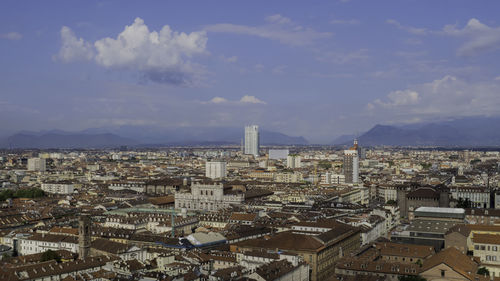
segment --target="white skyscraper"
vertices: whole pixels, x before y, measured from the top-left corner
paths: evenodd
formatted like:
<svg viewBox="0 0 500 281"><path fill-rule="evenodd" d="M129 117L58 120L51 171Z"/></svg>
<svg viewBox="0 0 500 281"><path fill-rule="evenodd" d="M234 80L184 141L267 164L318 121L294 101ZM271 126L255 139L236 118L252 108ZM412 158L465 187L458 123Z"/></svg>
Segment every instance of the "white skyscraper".
<svg viewBox="0 0 500 281"><path fill-rule="evenodd" d="M46 171L46 160L42 158L30 158L29 160L28 158L28 163L27 167L29 171L42 171L42 172Z"/></svg>
<svg viewBox="0 0 500 281"><path fill-rule="evenodd" d="M347 150L344 150L344 163L343 163L345 179L345 183L351 184L357 184L359 179L359 163L358 144L356 139L354 142L354 146Z"/></svg>
<svg viewBox="0 0 500 281"><path fill-rule="evenodd" d="M221 179L226 177L226 162L222 161L207 161L206 164L206 177L213 179L217 179L217 178Z"/></svg>
<svg viewBox="0 0 500 281"><path fill-rule="evenodd" d="M256 125L245 126L245 146L244 153L246 154L250 154L255 156L259 156L259 137L258 126Z"/></svg>

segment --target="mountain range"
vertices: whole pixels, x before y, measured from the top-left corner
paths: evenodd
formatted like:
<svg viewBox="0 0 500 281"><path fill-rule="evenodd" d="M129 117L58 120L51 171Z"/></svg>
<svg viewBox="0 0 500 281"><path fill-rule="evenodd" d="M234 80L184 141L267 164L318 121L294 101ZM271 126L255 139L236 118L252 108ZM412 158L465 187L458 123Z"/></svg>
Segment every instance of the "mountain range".
<svg viewBox="0 0 500 281"><path fill-rule="evenodd" d="M39 148L43 149L54 148L109 148L121 146L143 146L180 145L213 145L240 144L243 136L243 128L221 127L210 128L208 127L196 127L162 128L143 126L119 126L117 127L95 128L88 129L78 132L71 132L56 130L35 132L25 131L0 139L0 148ZM309 142L303 137L296 137L290 136L277 132L261 130L260 135L261 144L266 145L305 145Z"/></svg>
<svg viewBox="0 0 500 281"><path fill-rule="evenodd" d="M408 125L391 126L387 125L376 125L368 131L360 135L358 139L361 146L379 146L383 145L392 146L439 146L448 147L457 146L468 147L491 146L500 146L500 117L467 117L448 121L428 123L420 123ZM341 144L345 145L352 144L352 140L336 139L333 144Z"/></svg>

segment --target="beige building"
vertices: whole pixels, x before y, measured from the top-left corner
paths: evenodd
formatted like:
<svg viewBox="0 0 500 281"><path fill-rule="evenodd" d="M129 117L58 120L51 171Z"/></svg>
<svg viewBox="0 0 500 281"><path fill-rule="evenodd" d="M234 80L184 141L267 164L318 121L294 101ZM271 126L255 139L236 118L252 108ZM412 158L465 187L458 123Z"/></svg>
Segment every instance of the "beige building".
<svg viewBox="0 0 500 281"><path fill-rule="evenodd" d="M430 281L459 280L482 281L489 280L489 277L482 276L476 273L479 267L479 263L478 263L469 257L460 252L459 250L453 247L441 251L425 261L420 271L420 275Z"/></svg>

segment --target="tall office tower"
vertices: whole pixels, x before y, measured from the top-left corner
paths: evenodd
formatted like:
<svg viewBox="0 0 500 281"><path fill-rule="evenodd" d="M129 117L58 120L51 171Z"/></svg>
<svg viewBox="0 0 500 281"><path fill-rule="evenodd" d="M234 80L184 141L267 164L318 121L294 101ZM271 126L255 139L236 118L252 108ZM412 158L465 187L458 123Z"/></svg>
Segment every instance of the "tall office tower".
<svg viewBox="0 0 500 281"><path fill-rule="evenodd" d="M206 164L206 177L213 179L217 179L217 178L221 179L226 177L226 162L222 161L207 161Z"/></svg>
<svg viewBox="0 0 500 281"><path fill-rule="evenodd" d="M31 158L29 159L28 160L27 167L29 171L39 171L43 172L46 171L46 160L42 158Z"/></svg>
<svg viewBox="0 0 500 281"><path fill-rule="evenodd" d="M288 155L287 158L287 168L292 168L292 169L296 168L300 168L301 166L301 156L297 155L293 154L295 155Z"/></svg>
<svg viewBox="0 0 500 281"><path fill-rule="evenodd" d="M348 149L349 150L344 150L344 158L343 165L344 169L345 183L352 184L354 184L358 183L359 175L359 160L357 140L354 141L354 146Z"/></svg>
<svg viewBox="0 0 500 281"><path fill-rule="evenodd" d="M259 137L258 126L256 125L251 125L249 126L245 126L245 149L244 153L246 154L250 154L255 156L259 156Z"/></svg>

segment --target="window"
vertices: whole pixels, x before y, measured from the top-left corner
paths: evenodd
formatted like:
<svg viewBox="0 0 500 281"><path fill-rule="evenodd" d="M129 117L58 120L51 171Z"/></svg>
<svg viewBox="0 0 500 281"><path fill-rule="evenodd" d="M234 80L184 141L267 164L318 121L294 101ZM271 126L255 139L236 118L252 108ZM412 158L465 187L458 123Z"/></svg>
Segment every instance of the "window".
<svg viewBox="0 0 500 281"><path fill-rule="evenodd" d="M445 277L445 270L441 270L441 277Z"/></svg>

